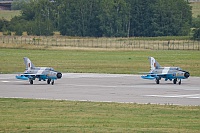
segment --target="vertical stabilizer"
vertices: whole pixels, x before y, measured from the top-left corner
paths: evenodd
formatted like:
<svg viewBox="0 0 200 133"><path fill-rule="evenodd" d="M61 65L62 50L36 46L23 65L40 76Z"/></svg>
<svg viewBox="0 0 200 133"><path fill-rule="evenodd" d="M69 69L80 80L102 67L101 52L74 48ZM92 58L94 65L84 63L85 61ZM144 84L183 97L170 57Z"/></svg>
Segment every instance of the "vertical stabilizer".
<svg viewBox="0 0 200 133"><path fill-rule="evenodd" d="M151 71L157 69L161 67L159 63L152 57L148 57L149 61L150 61Z"/></svg>
<svg viewBox="0 0 200 133"><path fill-rule="evenodd" d="M24 61L26 68L26 70L30 70L30 69L35 67L33 63L31 62L29 58L25 57L24 56Z"/></svg>

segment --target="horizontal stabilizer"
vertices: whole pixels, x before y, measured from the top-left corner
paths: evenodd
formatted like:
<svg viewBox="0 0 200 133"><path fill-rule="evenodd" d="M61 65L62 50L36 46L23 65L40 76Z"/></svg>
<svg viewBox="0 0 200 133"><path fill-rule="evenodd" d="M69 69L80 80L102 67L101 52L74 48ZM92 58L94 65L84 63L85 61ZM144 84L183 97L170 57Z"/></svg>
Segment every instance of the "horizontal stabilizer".
<svg viewBox="0 0 200 133"><path fill-rule="evenodd" d="M148 75L146 76L141 76L141 78L145 79L154 80L156 78L151 76L152 75Z"/></svg>
<svg viewBox="0 0 200 133"><path fill-rule="evenodd" d="M17 75L16 78L19 79L24 80L28 80L28 77L26 77L23 75Z"/></svg>

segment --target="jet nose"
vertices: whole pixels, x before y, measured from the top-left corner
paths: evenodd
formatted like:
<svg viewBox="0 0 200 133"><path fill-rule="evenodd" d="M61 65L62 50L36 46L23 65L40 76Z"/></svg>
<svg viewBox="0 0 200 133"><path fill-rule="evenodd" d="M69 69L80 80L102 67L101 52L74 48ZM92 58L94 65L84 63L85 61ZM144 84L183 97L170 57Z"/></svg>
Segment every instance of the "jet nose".
<svg viewBox="0 0 200 133"><path fill-rule="evenodd" d="M185 72L184 77L187 78L191 75L190 74L189 72Z"/></svg>
<svg viewBox="0 0 200 133"><path fill-rule="evenodd" d="M62 77L62 73L58 72L57 74L57 78L60 79Z"/></svg>

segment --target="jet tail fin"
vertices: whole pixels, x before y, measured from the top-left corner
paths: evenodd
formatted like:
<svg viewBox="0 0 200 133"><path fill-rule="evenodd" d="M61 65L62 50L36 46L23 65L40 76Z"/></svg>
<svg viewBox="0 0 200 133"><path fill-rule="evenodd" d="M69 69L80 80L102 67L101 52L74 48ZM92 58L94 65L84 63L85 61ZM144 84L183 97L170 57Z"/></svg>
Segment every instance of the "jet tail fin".
<svg viewBox="0 0 200 133"><path fill-rule="evenodd" d="M150 63L151 71L157 69L161 67L159 63L152 57L148 57Z"/></svg>
<svg viewBox="0 0 200 133"><path fill-rule="evenodd" d="M31 70L29 69L36 67L34 65L29 58L25 57L24 58L24 62L27 70Z"/></svg>

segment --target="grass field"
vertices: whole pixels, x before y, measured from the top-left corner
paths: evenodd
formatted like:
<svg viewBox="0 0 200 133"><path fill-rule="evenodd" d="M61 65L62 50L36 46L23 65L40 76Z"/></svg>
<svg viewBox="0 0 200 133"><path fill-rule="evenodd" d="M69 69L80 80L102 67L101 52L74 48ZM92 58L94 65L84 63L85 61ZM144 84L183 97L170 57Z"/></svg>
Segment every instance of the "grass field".
<svg viewBox="0 0 200 133"><path fill-rule="evenodd" d="M0 19L3 18L7 20L11 20L14 16L19 16L20 15L20 11L18 10L10 10L12 11L8 10L0 10Z"/></svg>
<svg viewBox="0 0 200 133"><path fill-rule="evenodd" d="M20 49L6 49L0 48L0 62L1 66L0 69L0 73L11 73L20 72L24 71L25 67L23 60L23 57L29 57L33 63L37 66L50 66L59 71L64 72L68 72L91 73L109 73L116 74L114 73L122 74L120 73L127 74L137 74L140 72L147 72L150 68L149 63L147 57L152 56L156 58L159 63L163 66L178 66L190 72L192 76L200 76L199 66L200 66L200 51L181 51L165 50L167 51L159 50L145 50L125 51L121 51L113 50L115 51L102 50L80 49L74 50L76 49L56 50L42 50Z"/></svg>
<svg viewBox="0 0 200 133"><path fill-rule="evenodd" d="M132 104L112 103L108 103L67 101L61 101L17 99L0 99L0 104L1 108L0 113L1 118L0 125L0 132L88 132L146 132L153 133L158 132L173 133L171 132L191 133L196 133L200 132L200 106L188 106L160 105L152 105L148 104L146 105Z"/></svg>
<svg viewBox="0 0 200 133"><path fill-rule="evenodd" d="M191 16L196 17L199 15L200 15L200 2L193 2L190 4L192 7L192 11L193 15Z"/></svg>

